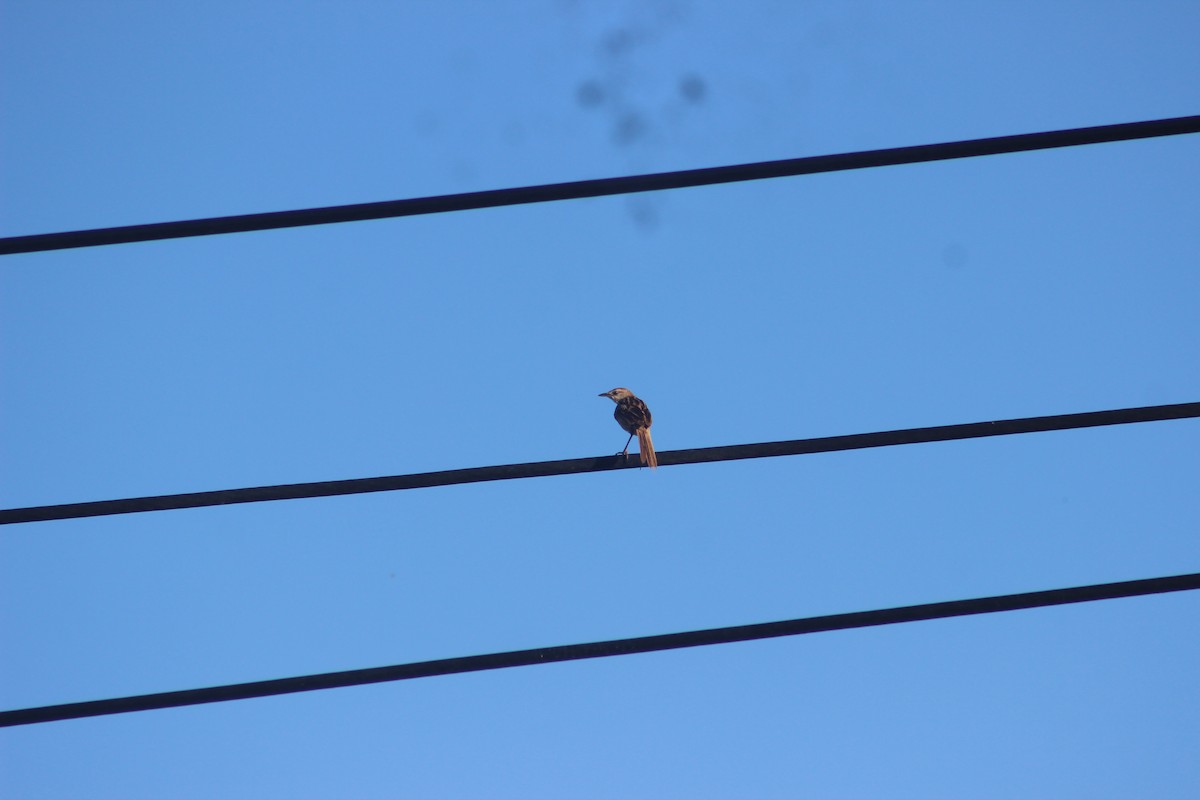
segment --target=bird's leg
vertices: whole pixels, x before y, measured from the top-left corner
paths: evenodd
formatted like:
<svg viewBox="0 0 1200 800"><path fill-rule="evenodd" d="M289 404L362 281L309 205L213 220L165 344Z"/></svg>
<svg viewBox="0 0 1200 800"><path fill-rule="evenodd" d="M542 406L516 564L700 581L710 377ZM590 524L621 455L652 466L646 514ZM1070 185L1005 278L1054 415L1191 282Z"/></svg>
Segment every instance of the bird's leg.
<svg viewBox="0 0 1200 800"><path fill-rule="evenodd" d="M627 455L628 449L634 435L635 434L631 434L626 444L624 449L620 455L625 456Z"/></svg>

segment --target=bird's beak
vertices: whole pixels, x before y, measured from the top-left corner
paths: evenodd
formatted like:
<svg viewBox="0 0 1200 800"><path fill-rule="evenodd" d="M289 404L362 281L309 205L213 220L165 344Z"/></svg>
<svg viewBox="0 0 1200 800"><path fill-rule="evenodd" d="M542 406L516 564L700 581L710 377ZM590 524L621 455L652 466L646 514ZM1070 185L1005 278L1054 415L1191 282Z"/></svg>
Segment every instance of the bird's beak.
<svg viewBox="0 0 1200 800"><path fill-rule="evenodd" d="M597 396L610 397L611 393L612 392L604 392L606 393L601 393Z"/></svg>

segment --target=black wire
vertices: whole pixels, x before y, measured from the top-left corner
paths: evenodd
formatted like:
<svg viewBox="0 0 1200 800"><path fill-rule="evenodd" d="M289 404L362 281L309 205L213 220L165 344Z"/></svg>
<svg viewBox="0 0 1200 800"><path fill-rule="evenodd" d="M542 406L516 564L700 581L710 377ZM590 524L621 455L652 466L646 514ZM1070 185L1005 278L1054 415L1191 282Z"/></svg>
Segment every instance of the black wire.
<svg viewBox="0 0 1200 800"><path fill-rule="evenodd" d="M136 225L0 238L0 255L348 222L681 188L735 182L1075 146L1200 132L1200 116L1183 117L904 147L642 175L580 181L399 200Z"/></svg>
<svg viewBox="0 0 1200 800"><path fill-rule="evenodd" d="M13 710L0 712L0 727L12 726L254 698L343 687L576 660L607 657L955 617L1200 589L1200 573L935 603L738 626L472 656L186 690Z"/></svg>
<svg viewBox="0 0 1200 800"><path fill-rule="evenodd" d="M638 457L618 455L451 470L395 476L328 481L8 509L0 510L0 525L257 502L346 495L491 481L604 471L640 466ZM962 439L1200 417L1200 402L1025 418L797 440L658 452L658 464L664 466L817 453Z"/></svg>

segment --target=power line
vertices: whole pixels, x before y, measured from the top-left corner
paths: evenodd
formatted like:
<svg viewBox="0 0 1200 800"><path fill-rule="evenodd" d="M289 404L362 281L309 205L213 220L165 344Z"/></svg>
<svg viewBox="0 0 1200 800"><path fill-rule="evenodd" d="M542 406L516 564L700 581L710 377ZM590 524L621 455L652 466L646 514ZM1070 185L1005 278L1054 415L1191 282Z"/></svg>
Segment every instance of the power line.
<svg viewBox="0 0 1200 800"><path fill-rule="evenodd" d="M479 482L605 471L640 466L636 455L625 457L619 455L470 468L394 476L314 482L8 509L0 510L0 525L257 502L323 497L433 487ZM1200 417L1200 402L1003 420L828 437L658 452L658 464L663 466L818 453L995 436Z"/></svg>
<svg viewBox="0 0 1200 800"><path fill-rule="evenodd" d="M12 726L245 699L395 681L533 665L661 651L894 624L1200 589L1200 573L987 597L650 636L488 654L211 687L14 710L0 712L0 727Z"/></svg>
<svg viewBox="0 0 1200 800"><path fill-rule="evenodd" d="M578 181L417 198L326 207L0 238L0 255L265 230L409 216L661 190L972 157L1195 133L1200 132L1200 116L1183 117L921 145L642 175Z"/></svg>

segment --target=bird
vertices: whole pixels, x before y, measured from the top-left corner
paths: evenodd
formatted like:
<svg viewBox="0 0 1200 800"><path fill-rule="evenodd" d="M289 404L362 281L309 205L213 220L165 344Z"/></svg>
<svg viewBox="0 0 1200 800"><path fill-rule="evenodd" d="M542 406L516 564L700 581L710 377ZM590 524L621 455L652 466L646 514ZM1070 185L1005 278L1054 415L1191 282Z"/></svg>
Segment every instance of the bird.
<svg viewBox="0 0 1200 800"><path fill-rule="evenodd" d="M653 468L657 468L657 460L649 429L652 423L652 415L645 402L636 396L628 388L618 387L599 395L613 400L616 404L614 417L623 430L630 434L624 449L620 455L627 455L628 448L634 436L638 437L640 464Z"/></svg>

